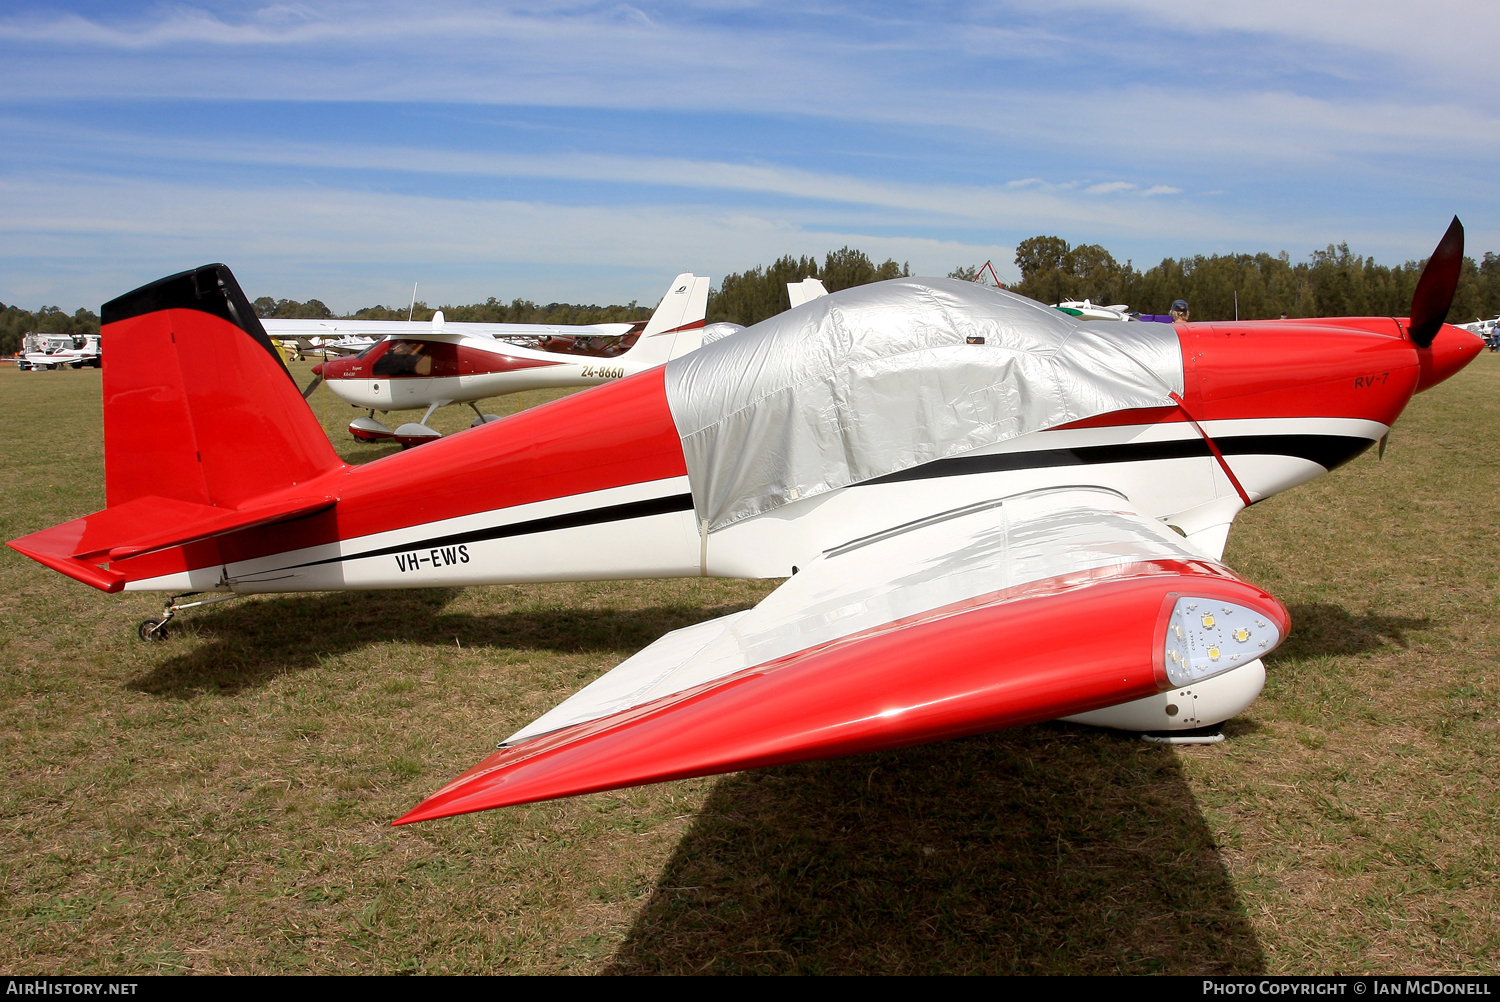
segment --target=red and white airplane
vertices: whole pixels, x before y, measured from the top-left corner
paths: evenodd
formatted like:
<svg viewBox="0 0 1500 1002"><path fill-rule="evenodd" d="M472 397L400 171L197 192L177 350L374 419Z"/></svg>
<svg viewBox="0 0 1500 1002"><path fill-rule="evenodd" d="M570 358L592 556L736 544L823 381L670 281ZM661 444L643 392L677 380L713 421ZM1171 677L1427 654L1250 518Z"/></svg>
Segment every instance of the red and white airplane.
<svg viewBox="0 0 1500 1002"><path fill-rule="evenodd" d="M364 441L396 440L406 447L442 437L425 423L437 408L453 403L467 403L477 414L473 426L500 419L480 412L474 401L537 388L594 386L641 372L698 348L702 341L710 279L685 273L675 278L649 321L643 324L612 324L583 327L507 324L446 324L440 310L428 326L385 321L386 337L357 354L320 363L312 369L340 399L371 412L349 424L351 435ZM401 424L394 431L374 418L374 412L426 408L420 421Z"/></svg>
<svg viewBox="0 0 1500 1002"><path fill-rule="evenodd" d="M103 590L254 593L666 576L789 577L755 608L667 634L500 744L500 749L401 818L401 823L587 792L933 741L1060 717L1129 729L1166 731L1212 724L1243 710L1262 687L1262 661L1291 629L1283 604L1219 562L1229 527L1242 508L1331 470L1383 438L1411 397L1466 366L1484 342L1444 323L1462 261L1462 230L1456 219L1420 279L1410 316L1237 323L1090 325L1008 292L950 279L896 279L819 298L664 365L414 450L351 468L336 456L226 268L215 264L158 281L103 306L112 351L103 370L107 509L9 543L49 567Z"/></svg>

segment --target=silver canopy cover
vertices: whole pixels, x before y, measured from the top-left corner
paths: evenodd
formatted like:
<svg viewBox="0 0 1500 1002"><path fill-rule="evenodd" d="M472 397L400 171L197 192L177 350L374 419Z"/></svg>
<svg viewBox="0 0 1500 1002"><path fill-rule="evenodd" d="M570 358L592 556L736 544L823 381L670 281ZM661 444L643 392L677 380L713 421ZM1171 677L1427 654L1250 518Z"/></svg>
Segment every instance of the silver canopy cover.
<svg viewBox="0 0 1500 1002"><path fill-rule="evenodd" d="M1115 410L1173 405L1169 392L1183 392L1182 351L1173 325L1157 323L1086 323L1011 292L953 279L903 278L850 289L816 299L667 363L665 377L668 403L682 442L697 516L708 533L788 503L1024 435Z"/></svg>

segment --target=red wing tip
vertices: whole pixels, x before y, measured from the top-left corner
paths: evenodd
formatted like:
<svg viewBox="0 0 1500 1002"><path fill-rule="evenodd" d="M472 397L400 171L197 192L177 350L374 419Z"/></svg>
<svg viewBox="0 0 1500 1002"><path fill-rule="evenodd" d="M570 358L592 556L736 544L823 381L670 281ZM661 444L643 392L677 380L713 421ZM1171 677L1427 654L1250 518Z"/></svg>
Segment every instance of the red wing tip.
<svg viewBox="0 0 1500 1002"><path fill-rule="evenodd" d="M424 800L404 815L392 822L393 827L480 811L502 806L509 806L508 802L495 798L474 802L475 790L440 792Z"/></svg>
<svg viewBox="0 0 1500 1002"><path fill-rule="evenodd" d="M474 797L487 789L490 784L484 781L490 771L487 767L491 760L503 751L490 756L445 785L442 789L426 798L404 815L393 822L393 827L487 809L502 804L490 803L473 803Z"/></svg>
<svg viewBox="0 0 1500 1002"><path fill-rule="evenodd" d="M419 816L419 811L415 809L390 823L390 827L396 827L403 826L428 819L425 815Z"/></svg>
<svg viewBox="0 0 1500 1002"><path fill-rule="evenodd" d="M533 741L545 740L545 736L516 746L501 748L424 800L392 824L401 825L539 801L578 795L635 783L599 782L580 782L575 778L555 777L549 782L546 776L531 776L529 781L519 781L513 770L536 750Z"/></svg>
<svg viewBox="0 0 1500 1002"><path fill-rule="evenodd" d="M446 817L468 812L463 808L452 809L452 805L455 798L439 794L423 800L419 804L391 823L393 827Z"/></svg>

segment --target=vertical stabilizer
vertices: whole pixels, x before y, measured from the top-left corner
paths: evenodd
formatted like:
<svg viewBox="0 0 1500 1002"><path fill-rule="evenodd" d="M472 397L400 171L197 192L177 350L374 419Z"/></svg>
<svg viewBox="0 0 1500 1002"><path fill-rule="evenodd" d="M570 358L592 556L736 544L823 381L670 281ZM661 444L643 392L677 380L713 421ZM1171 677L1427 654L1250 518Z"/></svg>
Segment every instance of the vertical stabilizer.
<svg viewBox="0 0 1500 1002"><path fill-rule="evenodd" d="M817 278L809 277L798 283L787 283L787 287L791 308L795 308L815 299L828 295L827 290Z"/></svg>
<svg viewBox="0 0 1500 1002"><path fill-rule="evenodd" d="M165 278L113 300L102 307L103 331L110 348L103 365L106 494L111 508L150 496L230 509L275 489L290 487L342 464L228 267L212 264Z"/></svg>
<svg viewBox="0 0 1500 1002"><path fill-rule="evenodd" d="M684 273L675 279L636 343L624 356L632 361L658 365L701 346L701 331L705 323L707 300L711 279Z"/></svg>

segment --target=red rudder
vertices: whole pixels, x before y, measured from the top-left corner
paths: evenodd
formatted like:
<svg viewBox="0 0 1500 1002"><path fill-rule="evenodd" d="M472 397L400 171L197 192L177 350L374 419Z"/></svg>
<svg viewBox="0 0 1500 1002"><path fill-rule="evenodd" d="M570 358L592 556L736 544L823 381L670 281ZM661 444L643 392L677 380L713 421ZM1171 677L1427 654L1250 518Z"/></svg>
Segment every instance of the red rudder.
<svg viewBox="0 0 1500 1002"><path fill-rule="evenodd" d="M165 278L104 304L102 314L105 349L103 372L106 492L111 509L148 495L231 509L268 492L303 482L342 464L227 266L212 264Z"/></svg>

